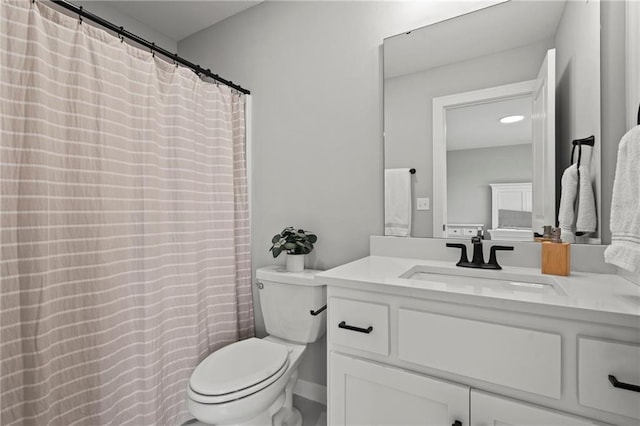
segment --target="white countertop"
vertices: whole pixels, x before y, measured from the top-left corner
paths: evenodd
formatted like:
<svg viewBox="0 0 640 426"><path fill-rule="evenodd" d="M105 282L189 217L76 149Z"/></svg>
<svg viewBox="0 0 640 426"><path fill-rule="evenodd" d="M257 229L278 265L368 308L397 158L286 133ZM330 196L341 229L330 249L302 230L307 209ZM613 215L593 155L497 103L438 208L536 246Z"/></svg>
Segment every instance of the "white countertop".
<svg viewBox="0 0 640 426"><path fill-rule="evenodd" d="M435 300L552 316L640 329L640 287L615 274L605 274L574 272L568 277L544 275L536 268L505 266L499 271L455 267L451 262L383 256L369 256L356 261L317 274L315 280L327 285ZM510 288L466 285L452 285L443 280L408 279L399 277L416 266L433 269L442 274L450 272L455 275L463 275L496 279L516 280L518 276L538 279L542 282L552 282L559 292L518 291L517 287Z"/></svg>

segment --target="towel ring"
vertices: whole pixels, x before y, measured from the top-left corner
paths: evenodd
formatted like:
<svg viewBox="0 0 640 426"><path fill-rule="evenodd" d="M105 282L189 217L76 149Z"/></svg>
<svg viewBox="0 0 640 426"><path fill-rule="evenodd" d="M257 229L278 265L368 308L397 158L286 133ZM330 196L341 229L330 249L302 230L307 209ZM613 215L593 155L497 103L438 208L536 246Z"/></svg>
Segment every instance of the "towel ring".
<svg viewBox="0 0 640 426"><path fill-rule="evenodd" d="M574 161L574 155L576 147L577 145L578 149L578 153L577 166L578 178L580 174L579 169L581 161L582 151L582 146L584 145L593 147L595 143L595 138L593 135L586 138L573 140L572 142L571 161L572 165Z"/></svg>

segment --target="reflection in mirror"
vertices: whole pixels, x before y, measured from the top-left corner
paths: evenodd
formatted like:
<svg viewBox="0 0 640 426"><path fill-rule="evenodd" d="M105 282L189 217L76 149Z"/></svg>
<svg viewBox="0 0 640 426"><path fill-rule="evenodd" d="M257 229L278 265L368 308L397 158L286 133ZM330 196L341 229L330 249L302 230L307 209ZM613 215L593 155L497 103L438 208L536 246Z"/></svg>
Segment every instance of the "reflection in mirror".
<svg viewBox="0 0 640 426"><path fill-rule="evenodd" d="M491 184L531 182L531 231L525 230L527 238L544 225L556 225L562 172L570 165L571 140L595 135L596 145L585 150L590 167L600 224L600 37L599 32L600 4L582 1L534 1L510 1L392 37L384 39L384 90L385 168L415 167L417 172L413 179L412 237L448 237L447 225L461 225L456 232L467 238L481 226L485 230L525 228L522 215L505 213L494 225ZM548 51L555 49L556 64L551 66L549 93L556 94L555 111L538 123L526 121L512 126L526 126L530 135L548 134L547 146L525 141L523 137L511 135L513 142L493 145L486 139L495 139L485 123L475 120L486 113L473 109L476 105L499 108L499 96L483 101L450 103L442 112L441 122L436 121L435 100L499 87L529 83L535 85L529 91L534 100L525 96L501 96L511 100L536 105L537 79ZM494 232L492 239L522 239L522 232ZM430 210L415 210L415 198L431 198ZM599 243L599 230L577 242ZM462 138L479 145L457 148L453 140ZM442 127L442 152L438 155L437 127ZM535 110L521 115L537 117L544 116L544 112ZM519 173L508 176L508 169Z"/></svg>
<svg viewBox="0 0 640 426"><path fill-rule="evenodd" d="M446 110L445 119L448 131L445 138L446 154L446 190L443 195L446 199L446 218L445 237L476 235L478 229L484 232L485 238L531 240L533 235L531 191L532 173L532 137L531 112L532 96L503 99L491 102L482 102Z"/></svg>
<svg viewBox="0 0 640 426"><path fill-rule="evenodd" d="M466 146L474 146L477 140L485 140L484 144L490 147L501 145L521 145L525 142L529 144L529 150L517 149L494 149L487 153L495 156L485 158L481 167L483 179L490 176L501 182L485 182L465 194L478 204L457 204L458 208L478 207L491 200L491 228L487 227L488 219L481 223L474 223L473 227L487 238L532 241L536 232L541 233L545 224L555 223L555 169L551 165L555 164L555 85L548 83L555 80L555 49L547 51L536 80L472 91L433 99L433 170L434 184L433 191L434 205L442 207L433 211L434 230L443 229L443 237L454 237L472 234L467 225L452 223L452 217L460 213L450 209L447 200L454 195L449 192L448 178L460 179L449 172L451 134L456 135L462 132L456 127L468 125L455 120L457 110L473 107L477 119L473 120L475 136L467 134ZM510 202L506 205L502 196L495 196L496 183L510 183L512 188L523 188L518 183L528 183L526 193L502 190L500 194L509 194ZM504 171L512 169L515 164L528 171L528 182L503 182L513 180L515 173ZM515 212L528 212L531 218L526 222L512 220L516 216L524 219L525 214ZM468 168L457 171L468 176L474 168ZM486 157L487 151L473 151L474 154ZM532 200L533 192L547 196ZM485 194L491 185L491 197Z"/></svg>

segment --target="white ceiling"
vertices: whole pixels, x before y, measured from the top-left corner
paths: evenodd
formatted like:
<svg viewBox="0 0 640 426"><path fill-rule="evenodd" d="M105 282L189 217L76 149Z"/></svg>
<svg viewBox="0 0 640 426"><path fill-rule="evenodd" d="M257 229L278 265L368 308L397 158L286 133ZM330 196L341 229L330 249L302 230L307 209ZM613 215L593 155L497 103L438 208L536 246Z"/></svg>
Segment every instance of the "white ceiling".
<svg viewBox="0 0 640 426"><path fill-rule="evenodd" d="M531 114L532 110L532 100L531 96L521 98L509 99L472 105L446 110L446 143L448 151L452 150L471 149L526 144L531 143L532 139ZM512 115L521 115L525 117L523 121L507 124L500 123L500 118Z"/></svg>
<svg viewBox="0 0 640 426"><path fill-rule="evenodd" d="M201 30L262 2L262 0L257 1L243 0L226 1L218 0L199 1L183 0L164 1L150 0L122 1L118 0L103 0L95 3L102 3L110 6L174 40L179 41Z"/></svg>

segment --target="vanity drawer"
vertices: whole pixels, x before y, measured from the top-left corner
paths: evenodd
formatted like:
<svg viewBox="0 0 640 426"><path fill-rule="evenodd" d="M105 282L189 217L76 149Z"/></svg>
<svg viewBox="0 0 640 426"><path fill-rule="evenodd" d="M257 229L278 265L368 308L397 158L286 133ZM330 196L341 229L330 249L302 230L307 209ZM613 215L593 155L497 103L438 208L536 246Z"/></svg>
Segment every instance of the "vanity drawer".
<svg viewBox="0 0 640 426"><path fill-rule="evenodd" d="M640 419L640 392L618 388L614 387L609 378L610 374L620 382L627 383L640 386L640 345L614 342L584 337L578 339L578 397L580 404L590 407L634 418Z"/></svg>
<svg viewBox="0 0 640 426"><path fill-rule="evenodd" d="M557 399L561 398L561 335L531 330L401 308L399 312L399 358L412 363L477 379Z"/></svg>
<svg viewBox="0 0 640 426"><path fill-rule="evenodd" d="M389 305L365 302L335 297L330 297L329 302L329 332L330 343L361 350L386 356L389 354Z"/></svg>

